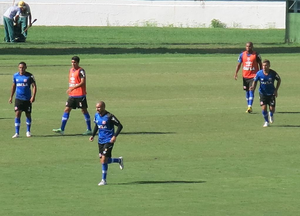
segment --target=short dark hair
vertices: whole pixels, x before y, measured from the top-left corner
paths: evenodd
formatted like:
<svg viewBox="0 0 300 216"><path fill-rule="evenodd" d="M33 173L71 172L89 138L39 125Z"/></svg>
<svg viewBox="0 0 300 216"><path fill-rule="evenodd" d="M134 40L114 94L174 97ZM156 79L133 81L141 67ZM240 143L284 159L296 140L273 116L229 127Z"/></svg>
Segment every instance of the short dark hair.
<svg viewBox="0 0 300 216"><path fill-rule="evenodd" d="M73 56L71 60L73 60L78 63L80 62L80 58L77 56Z"/></svg>
<svg viewBox="0 0 300 216"><path fill-rule="evenodd" d="M249 41L250 42L245 43L248 44L253 47L253 43Z"/></svg>
<svg viewBox="0 0 300 216"><path fill-rule="evenodd" d="M20 62L18 65L22 64L23 65L26 67L27 66L25 62Z"/></svg>
<svg viewBox="0 0 300 216"><path fill-rule="evenodd" d="M262 61L264 62L262 63L267 63L270 67L270 61L267 59L266 59Z"/></svg>

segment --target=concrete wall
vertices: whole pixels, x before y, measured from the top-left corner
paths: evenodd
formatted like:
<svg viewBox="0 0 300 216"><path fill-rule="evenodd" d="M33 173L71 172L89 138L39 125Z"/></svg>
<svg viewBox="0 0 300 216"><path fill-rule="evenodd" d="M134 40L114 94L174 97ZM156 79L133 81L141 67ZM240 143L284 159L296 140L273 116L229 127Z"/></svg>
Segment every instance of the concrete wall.
<svg viewBox="0 0 300 216"><path fill-rule="evenodd" d="M285 29L285 2L258 2L246 1L242 2L230 1L151 1L125 0L63 0L65 1L53 0L44 1L38 0L27 1L31 8L33 17L38 19L35 25L52 26L151 26L166 27L170 26L177 27L190 27L194 28L203 27L210 27L212 19L217 19L230 28L250 28L261 29L270 28ZM12 0L11 2L0 0L0 12L4 13L7 8L12 5ZM0 24L4 23L1 17Z"/></svg>

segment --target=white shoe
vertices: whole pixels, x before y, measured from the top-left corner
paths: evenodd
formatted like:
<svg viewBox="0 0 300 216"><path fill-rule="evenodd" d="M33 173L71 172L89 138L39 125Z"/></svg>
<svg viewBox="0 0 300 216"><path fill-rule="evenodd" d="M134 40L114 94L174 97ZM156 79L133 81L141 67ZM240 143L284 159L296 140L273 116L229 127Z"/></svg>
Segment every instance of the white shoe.
<svg viewBox="0 0 300 216"><path fill-rule="evenodd" d="M31 137L31 133L28 131L27 130L26 135L27 137Z"/></svg>
<svg viewBox="0 0 300 216"><path fill-rule="evenodd" d="M121 170L125 169L124 168L124 165L123 158L121 157L119 157L120 160L119 165Z"/></svg>
<svg viewBox="0 0 300 216"><path fill-rule="evenodd" d="M264 127L268 127L269 125L268 121L267 123L266 121L263 126Z"/></svg>
<svg viewBox="0 0 300 216"><path fill-rule="evenodd" d="M13 135L12 138L19 138L19 133L18 135L17 133Z"/></svg>
<svg viewBox="0 0 300 216"><path fill-rule="evenodd" d="M103 179L98 183L98 186L108 185L107 184L106 180L103 180Z"/></svg>
<svg viewBox="0 0 300 216"><path fill-rule="evenodd" d="M274 114L271 118L271 115L269 115L269 121L271 124L274 123Z"/></svg>

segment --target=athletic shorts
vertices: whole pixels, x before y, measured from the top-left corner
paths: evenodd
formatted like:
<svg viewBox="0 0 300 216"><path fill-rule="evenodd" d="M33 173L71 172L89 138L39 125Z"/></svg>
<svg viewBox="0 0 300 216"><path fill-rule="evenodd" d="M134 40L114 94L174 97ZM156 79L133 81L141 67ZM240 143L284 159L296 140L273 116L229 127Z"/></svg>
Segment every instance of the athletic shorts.
<svg viewBox="0 0 300 216"><path fill-rule="evenodd" d="M114 144L112 143L106 143L104 144L98 144L99 150L99 157L101 157L103 155L107 157L111 157L110 158L112 157L112 152Z"/></svg>
<svg viewBox="0 0 300 216"><path fill-rule="evenodd" d="M19 100L21 99L15 99L15 108L14 106L15 111L24 111L26 113L31 113L32 109L32 103L29 101Z"/></svg>
<svg viewBox="0 0 300 216"><path fill-rule="evenodd" d="M246 91L250 90L249 89L252 85L254 81L252 78L243 78L243 89Z"/></svg>
<svg viewBox="0 0 300 216"><path fill-rule="evenodd" d="M276 99L275 95L271 95L269 96L260 94L260 104L261 106L266 105L268 105L274 107L276 106L276 101L275 97Z"/></svg>
<svg viewBox="0 0 300 216"><path fill-rule="evenodd" d="M88 108L87 101L86 97L85 96L83 97L77 98L69 97L67 102L66 103L66 107L71 107L72 109L81 108L79 109L84 109Z"/></svg>

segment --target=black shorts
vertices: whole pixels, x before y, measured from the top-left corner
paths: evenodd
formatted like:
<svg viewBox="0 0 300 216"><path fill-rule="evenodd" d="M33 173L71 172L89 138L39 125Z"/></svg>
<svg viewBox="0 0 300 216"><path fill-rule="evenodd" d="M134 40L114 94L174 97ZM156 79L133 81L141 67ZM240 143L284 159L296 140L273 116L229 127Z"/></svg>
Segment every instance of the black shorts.
<svg viewBox="0 0 300 216"><path fill-rule="evenodd" d="M114 144L112 143L106 143L104 144L98 144L99 150L99 156L101 157L103 155L107 157L111 157L110 158L112 157L112 152Z"/></svg>
<svg viewBox="0 0 300 216"><path fill-rule="evenodd" d="M243 78L243 88L245 91L249 91L249 89L252 85L254 81L252 78Z"/></svg>
<svg viewBox="0 0 300 216"><path fill-rule="evenodd" d="M274 107L276 106L276 101L275 97L276 99L275 95L271 95L269 96L260 94L260 104L261 106L266 105L268 105Z"/></svg>
<svg viewBox="0 0 300 216"><path fill-rule="evenodd" d="M67 102L66 103L66 107L71 107L72 109L81 108L79 109L84 109L88 108L87 101L86 97L85 96L83 97L77 98L69 97Z"/></svg>
<svg viewBox="0 0 300 216"><path fill-rule="evenodd" d="M18 99L15 99L15 108L14 106L15 111L24 111L26 113L31 113L32 111L32 103L30 101L26 101Z"/></svg>

